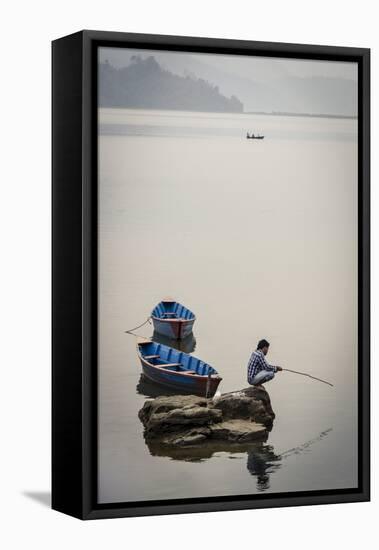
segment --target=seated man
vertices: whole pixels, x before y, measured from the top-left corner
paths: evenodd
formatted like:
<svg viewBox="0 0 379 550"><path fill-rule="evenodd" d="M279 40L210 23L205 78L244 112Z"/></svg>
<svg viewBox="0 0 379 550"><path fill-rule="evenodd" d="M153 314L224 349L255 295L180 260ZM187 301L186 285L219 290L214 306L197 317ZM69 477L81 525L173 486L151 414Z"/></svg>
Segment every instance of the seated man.
<svg viewBox="0 0 379 550"><path fill-rule="evenodd" d="M258 341L257 350L252 353L248 365L248 383L255 386L260 385L274 378L276 372L282 371L282 368L278 366L273 366L268 363L265 357L268 351L270 344L264 339Z"/></svg>

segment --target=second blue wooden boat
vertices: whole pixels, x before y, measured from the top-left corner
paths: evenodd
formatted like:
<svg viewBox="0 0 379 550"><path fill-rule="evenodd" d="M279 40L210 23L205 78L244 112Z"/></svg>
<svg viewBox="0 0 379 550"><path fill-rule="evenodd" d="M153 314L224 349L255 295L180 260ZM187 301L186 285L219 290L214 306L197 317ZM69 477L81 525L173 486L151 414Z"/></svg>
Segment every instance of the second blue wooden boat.
<svg viewBox="0 0 379 550"><path fill-rule="evenodd" d="M193 326L196 319L194 313L184 306L172 299L164 299L153 309L151 316L155 331L160 334L169 338L177 340L181 340L189 336L192 332Z"/></svg>
<svg viewBox="0 0 379 550"><path fill-rule="evenodd" d="M220 382L222 379L214 368L198 358L159 343L144 339L137 342L137 352L142 366L143 374L151 381L176 390L180 392L189 393L209 397L214 395Z"/></svg>

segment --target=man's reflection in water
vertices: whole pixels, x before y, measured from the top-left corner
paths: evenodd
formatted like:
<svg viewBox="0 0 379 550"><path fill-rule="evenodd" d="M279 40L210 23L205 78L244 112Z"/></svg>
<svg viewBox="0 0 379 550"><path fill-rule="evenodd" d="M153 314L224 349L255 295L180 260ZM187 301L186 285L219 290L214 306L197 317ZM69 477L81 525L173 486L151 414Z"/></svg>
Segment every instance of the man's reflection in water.
<svg viewBox="0 0 379 550"><path fill-rule="evenodd" d="M260 446L257 446L249 450L247 454L247 468L250 474L257 477L257 489L260 491L264 491L270 488L270 474L271 474L281 467L281 456L275 454L272 446L268 445L264 445Z"/></svg>

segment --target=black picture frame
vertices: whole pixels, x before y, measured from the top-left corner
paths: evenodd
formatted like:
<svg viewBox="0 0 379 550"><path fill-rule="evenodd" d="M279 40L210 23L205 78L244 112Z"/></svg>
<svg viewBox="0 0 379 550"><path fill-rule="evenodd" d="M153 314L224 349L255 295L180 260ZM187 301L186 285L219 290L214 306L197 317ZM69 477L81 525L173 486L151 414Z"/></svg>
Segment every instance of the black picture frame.
<svg viewBox="0 0 379 550"><path fill-rule="evenodd" d="M81 519L89 519L228 510L366 501L370 499L370 49L277 43L94 31L85 30L52 42L53 145L52 150L53 209L52 375L52 508ZM358 335L359 371L358 404L359 487L355 489L236 496L109 504L97 504L97 60L96 51L99 46L119 46L192 52L199 52L358 62L359 105L358 110L358 195L358 267L359 322Z"/></svg>

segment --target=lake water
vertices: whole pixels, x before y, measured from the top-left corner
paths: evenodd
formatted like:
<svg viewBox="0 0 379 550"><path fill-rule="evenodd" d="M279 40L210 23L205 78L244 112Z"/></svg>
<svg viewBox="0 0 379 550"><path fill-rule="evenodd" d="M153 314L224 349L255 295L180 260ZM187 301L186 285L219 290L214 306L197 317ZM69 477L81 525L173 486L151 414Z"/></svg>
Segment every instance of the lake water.
<svg viewBox="0 0 379 550"><path fill-rule="evenodd" d="M343 119L100 109L99 140L99 502L115 502L345 488L357 487L357 120ZM149 449L143 438L143 427L137 415L147 398L139 384L141 369L135 349L135 338L123 332L143 322L149 315L154 305L165 296L172 296L196 313L194 354L215 367L224 378L219 389L224 392L246 387L246 364L258 340L265 337L271 344L268 361L332 381L334 388L284 371L267 384L276 418L267 442L229 451L215 447L168 456L160 449ZM246 131L265 134L264 141L245 140ZM152 337L151 324L136 332Z"/></svg>

